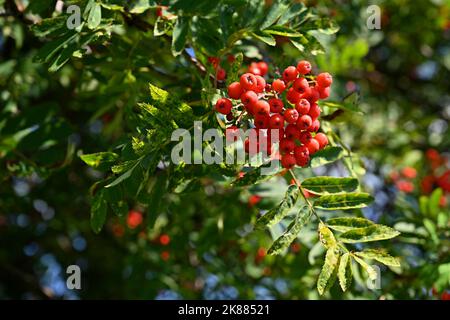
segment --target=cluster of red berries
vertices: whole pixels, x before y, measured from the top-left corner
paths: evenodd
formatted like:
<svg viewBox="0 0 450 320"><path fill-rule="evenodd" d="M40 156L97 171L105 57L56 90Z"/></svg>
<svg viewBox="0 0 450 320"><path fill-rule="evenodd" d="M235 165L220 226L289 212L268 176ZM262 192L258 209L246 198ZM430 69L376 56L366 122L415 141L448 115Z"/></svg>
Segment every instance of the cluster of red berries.
<svg viewBox="0 0 450 320"><path fill-rule="evenodd" d="M417 175L417 170L411 167L404 167L404 168L400 170L400 172L396 171L392 171L390 174L390 179L394 182L397 189L401 191L406 193L410 193L414 191L414 186L413 179L415 179Z"/></svg>
<svg viewBox="0 0 450 320"><path fill-rule="evenodd" d="M324 133L318 133L321 124L318 119L321 111L317 103L318 99L325 99L329 97L333 77L328 73L321 73L316 76L311 75L311 64L307 61L300 61L296 66L289 66L282 73L281 78L274 79L272 83L267 83L264 77L268 71L268 65L263 61L252 63L247 72L240 77L240 81L231 83L228 87L228 98L220 98L216 103L215 108L217 112L225 115L230 125L227 129L227 136L238 129L239 122L242 118L242 113L246 113L252 119L257 130L257 135L261 134L262 129L278 129L281 155L281 163L283 167L289 169L296 165L305 167L309 162L310 156L327 145L329 141ZM272 143L269 141L256 147L258 153L263 147L267 154L271 154ZM245 150L249 152L249 140L245 140ZM232 112L240 113L236 122ZM270 140L270 134L266 137Z"/></svg>

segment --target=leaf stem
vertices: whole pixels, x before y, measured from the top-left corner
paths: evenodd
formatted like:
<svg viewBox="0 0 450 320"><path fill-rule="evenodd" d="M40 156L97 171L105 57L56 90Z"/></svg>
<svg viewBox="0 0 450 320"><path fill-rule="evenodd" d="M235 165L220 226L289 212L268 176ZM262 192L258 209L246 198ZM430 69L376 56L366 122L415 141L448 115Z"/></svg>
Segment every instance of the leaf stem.
<svg viewBox="0 0 450 320"><path fill-rule="evenodd" d="M320 218L315 210L314 206L312 204L306 196L300 182L299 182L292 169L289 169L289 171L296 184L297 185L304 200L310 209L311 211L319 221L323 223L322 219Z"/></svg>

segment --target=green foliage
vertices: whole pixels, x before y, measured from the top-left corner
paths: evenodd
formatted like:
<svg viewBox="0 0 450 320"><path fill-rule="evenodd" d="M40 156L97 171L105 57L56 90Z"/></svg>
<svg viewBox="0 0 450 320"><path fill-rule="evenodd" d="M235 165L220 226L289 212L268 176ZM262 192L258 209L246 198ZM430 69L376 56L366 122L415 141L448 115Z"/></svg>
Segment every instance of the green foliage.
<svg viewBox="0 0 450 320"><path fill-rule="evenodd" d="M63 3L81 6L81 25L70 31L67 27L68 12L56 10L47 0L19 1L0 1L0 105L0 190L1 298L65 298L43 287L45 255L54 257L62 267L77 261L87 261L89 268L83 271L90 289L78 292L80 298L153 298L168 291L182 298L230 298L220 291L227 286L236 287L241 299L260 298L251 287L269 283L272 277L289 284L284 293L269 285L270 297L303 299L321 296L336 299L420 299L433 297L428 293L432 287L440 294L450 287L448 206L441 204L449 192L435 182L430 193L420 190L420 180L427 175L441 176L448 168L444 164L427 170L431 162L424 156L428 147L447 152L450 142L445 124L448 119L443 98L448 94L448 53L444 44L447 5L439 1L411 3L405 12L403 1L382 1L383 31L367 30L363 3L275 1L197 1L177 0L163 1L162 16L156 14L160 1L77 0ZM321 130L328 136L331 145L313 155L308 167L285 172L277 169L264 176L261 171L273 163L235 165L170 163L171 133L181 127L192 133L194 120L222 132L225 120L213 114L213 103L226 92L226 85L238 79L252 61L269 61L268 81L278 77L283 68L304 59L310 60L315 69L332 73L334 81L330 99L321 102ZM412 193L399 192L384 172L407 165L419 169ZM368 261L384 264L391 270L383 273L383 290L371 291L365 288L359 268L373 280L378 274ZM208 57L218 57L228 79L218 81ZM130 211L142 213L143 222L134 227L128 220ZM170 235L170 243L164 246L157 241L162 234ZM215 287L207 287L209 275L219 278ZM256 253L266 247L270 256L262 258ZM337 278L342 290L329 290ZM74 245L85 239L86 249ZM287 185L292 176L299 185ZM434 75L423 79L424 70ZM388 240L376 245L368 242ZM227 62L230 54L235 62Z"/></svg>

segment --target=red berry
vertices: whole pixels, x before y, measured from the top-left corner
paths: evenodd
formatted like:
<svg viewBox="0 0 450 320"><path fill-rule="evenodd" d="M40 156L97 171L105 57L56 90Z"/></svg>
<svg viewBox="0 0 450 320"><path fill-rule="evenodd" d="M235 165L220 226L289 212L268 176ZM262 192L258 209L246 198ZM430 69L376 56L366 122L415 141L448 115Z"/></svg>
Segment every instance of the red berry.
<svg viewBox="0 0 450 320"><path fill-rule="evenodd" d="M410 179L414 179L417 175L417 170L415 168L411 167L404 167L401 172L403 176Z"/></svg>
<svg viewBox="0 0 450 320"><path fill-rule="evenodd" d="M317 101L320 97L319 91L318 91L317 87L309 87L302 96L302 98L306 98L310 103L313 103Z"/></svg>
<svg viewBox="0 0 450 320"><path fill-rule="evenodd" d="M160 255L162 260L165 261L169 260L170 258L170 252L168 251L162 251Z"/></svg>
<svg viewBox="0 0 450 320"><path fill-rule="evenodd" d="M316 79L318 86L323 87L328 87L332 84L333 80L331 75L328 73L320 73L317 77Z"/></svg>
<svg viewBox="0 0 450 320"><path fill-rule="evenodd" d="M312 120L310 116L308 115L302 115L297 121L297 128L299 128L301 130L307 130L312 124Z"/></svg>
<svg viewBox="0 0 450 320"><path fill-rule="evenodd" d="M244 148L245 152L251 154L249 155L253 155L259 152L259 143L253 138L251 139L247 138L244 142Z"/></svg>
<svg viewBox="0 0 450 320"><path fill-rule="evenodd" d="M322 133L317 133L314 138L319 144L320 149L322 149L328 144L328 140L326 135Z"/></svg>
<svg viewBox="0 0 450 320"><path fill-rule="evenodd" d="M228 87L228 94L230 98L235 99L240 99L241 96L243 92L241 85L239 82L232 82Z"/></svg>
<svg viewBox="0 0 450 320"><path fill-rule="evenodd" d="M290 154L286 154L282 156L281 161L282 166L287 169L290 169L296 164L296 160L294 156Z"/></svg>
<svg viewBox="0 0 450 320"><path fill-rule="evenodd" d="M253 74L256 75L260 75L262 74L261 70L260 70L255 62L252 62L249 67L248 70L248 72Z"/></svg>
<svg viewBox="0 0 450 320"><path fill-rule="evenodd" d="M284 117L286 121L287 122L291 124L292 124L298 121L299 115L296 109L287 109L284 113Z"/></svg>
<svg viewBox="0 0 450 320"><path fill-rule="evenodd" d="M409 181L404 180L400 180L395 183L395 184L397 188L401 191L406 193L410 193L414 191L414 184Z"/></svg>
<svg viewBox="0 0 450 320"><path fill-rule="evenodd" d="M295 140L299 140L300 136L300 132L297 127L293 124L290 124L286 126L285 131L285 135L287 139Z"/></svg>
<svg viewBox="0 0 450 320"><path fill-rule="evenodd" d="M311 117L313 121L317 119L320 115L321 111L319 106L315 103L312 103L310 107L309 113L308 113Z"/></svg>
<svg viewBox="0 0 450 320"><path fill-rule="evenodd" d="M270 128L275 129L283 129L284 127L284 117L281 115L279 114L275 114L271 116L270 121Z"/></svg>
<svg viewBox="0 0 450 320"><path fill-rule="evenodd" d="M226 115L226 119L229 121L232 121L234 118L233 114L230 112L230 113Z"/></svg>
<svg viewBox="0 0 450 320"><path fill-rule="evenodd" d="M251 105L255 104L258 100L258 98L257 94L253 91L247 91L243 93L240 98L242 103L245 105L243 106Z"/></svg>
<svg viewBox="0 0 450 320"><path fill-rule="evenodd" d="M296 164L301 167L303 167L307 166L307 165L310 159L309 156L310 155L296 158Z"/></svg>
<svg viewBox="0 0 450 320"><path fill-rule="evenodd" d="M320 146L318 141L313 138L306 144L306 146L308 149L309 150L309 154L312 155L320 149Z"/></svg>
<svg viewBox="0 0 450 320"><path fill-rule="evenodd" d="M223 81L226 77L226 72L223 68L219 67L218 66L216 73L216 77L218 81Z"/></svg>
<svg viewBox="0 0 450 320"><path fill-rule="evenodd" d="M232 125L233 126L228 127L225 132L226 140L229 141L235 141L238 139L239 135L239 130L236 126Z"/></svg>
<svg viewBox="0 0 450 320"><path fill-rule="evenodd" d="M301 99L301 95L296 91L292 88L290 88L287 93L286 96L286 98L290 103L295 104Z"/></svg>
<svg viewBox="0 0 450 320"><path fill-rule="evenodd" d="M254 74L248 73L244 73L240 78L240 83L243 89L244 88L246 90L255 90L257 84L257 80Z"/></svg>
<svg viewBox="0 0 450 320"><path fill-rule="evenodd" d="M169 244L170 242L170 237L166 234L162 234L159 238L159 240L160 244L165 246Z"/></svg>
<svg viewBox="0 0 450 320"><path fill-rule="evenodd" d="M280 113L283 111L283 107L284 105L281 99L273 98L272 98L268 100L268 102L270 106L270 111L273 113Z"/></svg>
<svg viewBox="0 0 450 320"><path fill-rule="evenodd" d="M271 117L267 114L260 115L262 114L256 114L254 122L256 128L261 129L265 129L269 128L270 118Z"/></svg>
<svg viewBox="0 0 450 320"><path fill-rule="evenodd" d="M127 217L127 224L130 229L134 229L140 225L143 221L143 217L141 212L133 210L130 210Z"/></svg>
<svg viewBox="0 0 450 320"><path fill-rule="evenodd" d="M307 90L309 87L308 81L304 78L299 78L294 81L293 86L294 90L298 92L300 94L304 94Z"/></svg>
<svg viewBox="0 0 450 320"><path fill-rule="evenodd" d="M303 157L308 157L309 155L309 151L307 147L303 145L304 146L295 146L294 151L294 155L296 158Z"/></svg>
<svg viewBox="0 0 450 320"><path fill-rule="evenodd" d="M227 57L227 60L230 64L234 62L235 60L235 56L231 54L230 53Z"/></svg>
<svg viewBox="0 0 450 320"><path fill-rule="evenodd" d="M316 119L316 120L313 121L312 124L308 130L311 132L317 132L319 130L320 126L320 121Z"/></svg>
<svg viewBox="0 0 450 320"><path fill-rule="evenodd" d="M281 93L286 89L286 85L284 81L280 79L277 79L273 81L272 86L273 90L274 90L279 93Z"/></svg>
<svg viewBox="0 0 450 320"><path fill-rule="evenodd" d="M254 206L261 201L262 198L260 196L256 195L251 195L248 200L248 203L250 207L253 207Z"/></svg>
<svg viewBox="0 0 450 320"><path fill-rule="evenodd" d="M282 76L283 74L283 80L287 82L288 82L292 81L296 79L298 75L298 70L293 66L289 66L284 70Z"/></svg>
<svg viewBox="0 0 450 320"><path fill-rule="evenodd" d="M324 87L326 88L320 87L318 89L320 99L327 99L329 97L330 93L330 87Z"/></svg>
<svg viewBox="0 0 450 320"><path fill-rule="evenodd" d="M280 150L283 154L287 153L291 153L293 150L294 152L295 144L292 140L287 139L283 139L280 143Z"/></svg>
<svg viewBox="0 0 450 320"><path fill-rule="evenodd" d="M262 61L258 62L257 63L257 67L258 67L260 71L262 76L266 75L268 71L268 64L266 62Z"/></svg>
<svg viewBox="0 0 450 320"><path fill-rule="evenodd" d="M229 99L225 98L220 98L222 99L217 100L215 107L216 111L222 114L226 115L230 113L232 108L232 103Z"/></svg>
<svg viewBox="0 0 450 320"><path fill-rule="evenodd" d="M263 100L258 100L260 101L257 101L254 107L254 113L258 114L259 115L269 115L270 111L270 107L269 103Z"/></svg>
<svg viewBox="0 0 450 320"><path fill-rule="evenodd" d="M310 63L304 59L297 64L297 69L300 74L305 75L309 73L310 73L312 68Z"/></svg>
<svg viewBox="0 0 450 320"><path fill-rule="evenodd" d="M266 84L266 82L264 78L262 76L256 75L257 82L255 90L255 92L260 93L264 92Z"/></svg>
<svg viewBox="0 0 450 320"><path fill-rule="evenodd" d="M254 109L256 103L251 103L249 104L248 104L244 106L246 110L249 114L253 115L255 114Z"/></svg>
<svg viewBox="0 0 450 320"><path fill-rule="evenodd" d="M307 131L304 131L300 133L299 137L299 141L304 145L308 144L308 143L312 138L312 137L311 133Z"/></svg>
<svg viewBox="0 0 450 320"><path fill-rule="evenodd" d="M308 113L310 109L310 104L308 100L304 99L300 99L295 105L295 107L299 114L303 115L308 114Z"/></svg>
<svg viewBox="0 0 450 320"><path fill-rule="evenodd" d="M218 67L220 60L218 57L208 57L208 62L212 64L215 70Z"/></svg>
<svg viewBox="0 0 450 320"><path fill-rule="evenodd" d="M307 165L309 161L309 151L307 147L305 146L296 146L294 149L294 156L296 160L296 164L303 167Z"/></svg>

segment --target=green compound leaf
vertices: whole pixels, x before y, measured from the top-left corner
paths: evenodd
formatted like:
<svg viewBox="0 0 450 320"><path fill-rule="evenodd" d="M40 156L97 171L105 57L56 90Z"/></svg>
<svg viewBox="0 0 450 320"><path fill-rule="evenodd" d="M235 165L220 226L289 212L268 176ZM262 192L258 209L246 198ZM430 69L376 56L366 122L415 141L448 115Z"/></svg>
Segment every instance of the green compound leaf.
<svg viewBox="0 0 450 320"><path fill-rule="evenodd" d="M101 191L97 193L96 194L93 198L91 206L91 215L90 217L91 227L94 232L95 233L99 233L101 231L106 220L107 207L107 203L105 199L104 200L104 195L102 191Z"/></svg>
<svg viewBox="0 0 450 320"><path fill-rule="evenodd" d="M334 281L332 281L335 271L338 265L339 259L339 249L333 246L328 249L326 253L324 264L318 278L317 285L317 289L320 295L324 295L323 294L327 288L331 287Z"/></svg>
<svg viewBox="0 0 450 320"><path fill-rule="evenodd" d="M80 155L80 159L86 163L88 165L94 168L95 169L109 169L110 167L119 157L116 153L110 152L98 152L100 153L96 153Z"/></svg>
<svg viewBox="0 0 450 320"><path fill-rule="evenodd" d="M281 253L288 248L291 243L295 240L302 227L308 222L312 214L311 209L310 211L307 207L303 207L296 216L294 220L290 224L287 229L272 245L268 251L268 254L272 255L276 255Z"/></svg>
<svg viewBox="0 0 450 320"><path fill-rule="evenodd" d="M343 233L339 236L339 240L345 243L355 243L376 241L390 239L396 237L401 233L394 229L383 225L374 224L374 225L367 227L363 228L359 228L353 229Z"/></svg>
<svg viewBox="0 0 450 320"><path fill-rule="evenodd" d="M377 279L378 275L375 269L368 264L362 259L355 255L352 255L352 256L361 266L368 274L369 277L372 281Z"/></svg>
<svg viewBox="0 0 450 320"><path fill-rule="evenodd" d="M367 249L361 252L355 252L354 254L360 257L368 259L372 259L384 264L388 266L399 267L400 267L400 263L399 259L390 255L386 253L384 249Z"/></svg>
<svg viewBox="0 0 450 320"><path fill-rule="evenodd" d="M334 247L337 243L335 238L332 232L324 223L320 222L318 229L319 237L321 243L328 249Z"/></svg>
<svg viewBox="0 0 450 320"><path fill-rule="evenodd" d="M328 226L334 230L341 232L345 232L356 228L363 228L368 227L374 225L374 223L368 219L356 217L339 217L337 218L332 218L328 220L326 222Z"/></svg>
<svg viewBox="0 0 450 320"><path fill-rule="evenodd" d="M349 287L352 281L352 264L351 257L349 253L344 253L341 257L340 259L338 271L338 276L339 282L341 289L345 292Z"/></svg>
<svg viewBox="0 0 450 320"><path fill-rule="evenodd" d="M334 177L319 176L311 178L305 179L301 184L302 188L306 189L310 192L316 194L326 194L333 193L331 194L340 193L351 192L355 191L358 187L358 180L355 178L342 178Z"/></svg>
<svg viewBox="0 0 450 320"><path fill-rule="evenodd" d="M344 152L343 148L336 146L331 146L318 151L311 157L310 166L312 168L314 168L322 166L327 164L332 163L344 157Z"/></svg>
<svg viewBox="0 0 450 320"><path fill-rule="evenodd" d="M278 206L270 210L256 221L255 228L259 229L272 226L277 223L281 221L289 212L293 208L297 201L300 193L298 186L294 185L290 185L287 190L285 196Z"/></svg>
<svg viewBox="0 0 450 320"><path fill-rule="evenodd" d="M331 195L324 195L322 196L314 202L314 206L321 209L326 210L345 210L350 209L361 208L366 207L369 203L373 201L373 197L366 193L345 193L347 194Z"/></svg>

